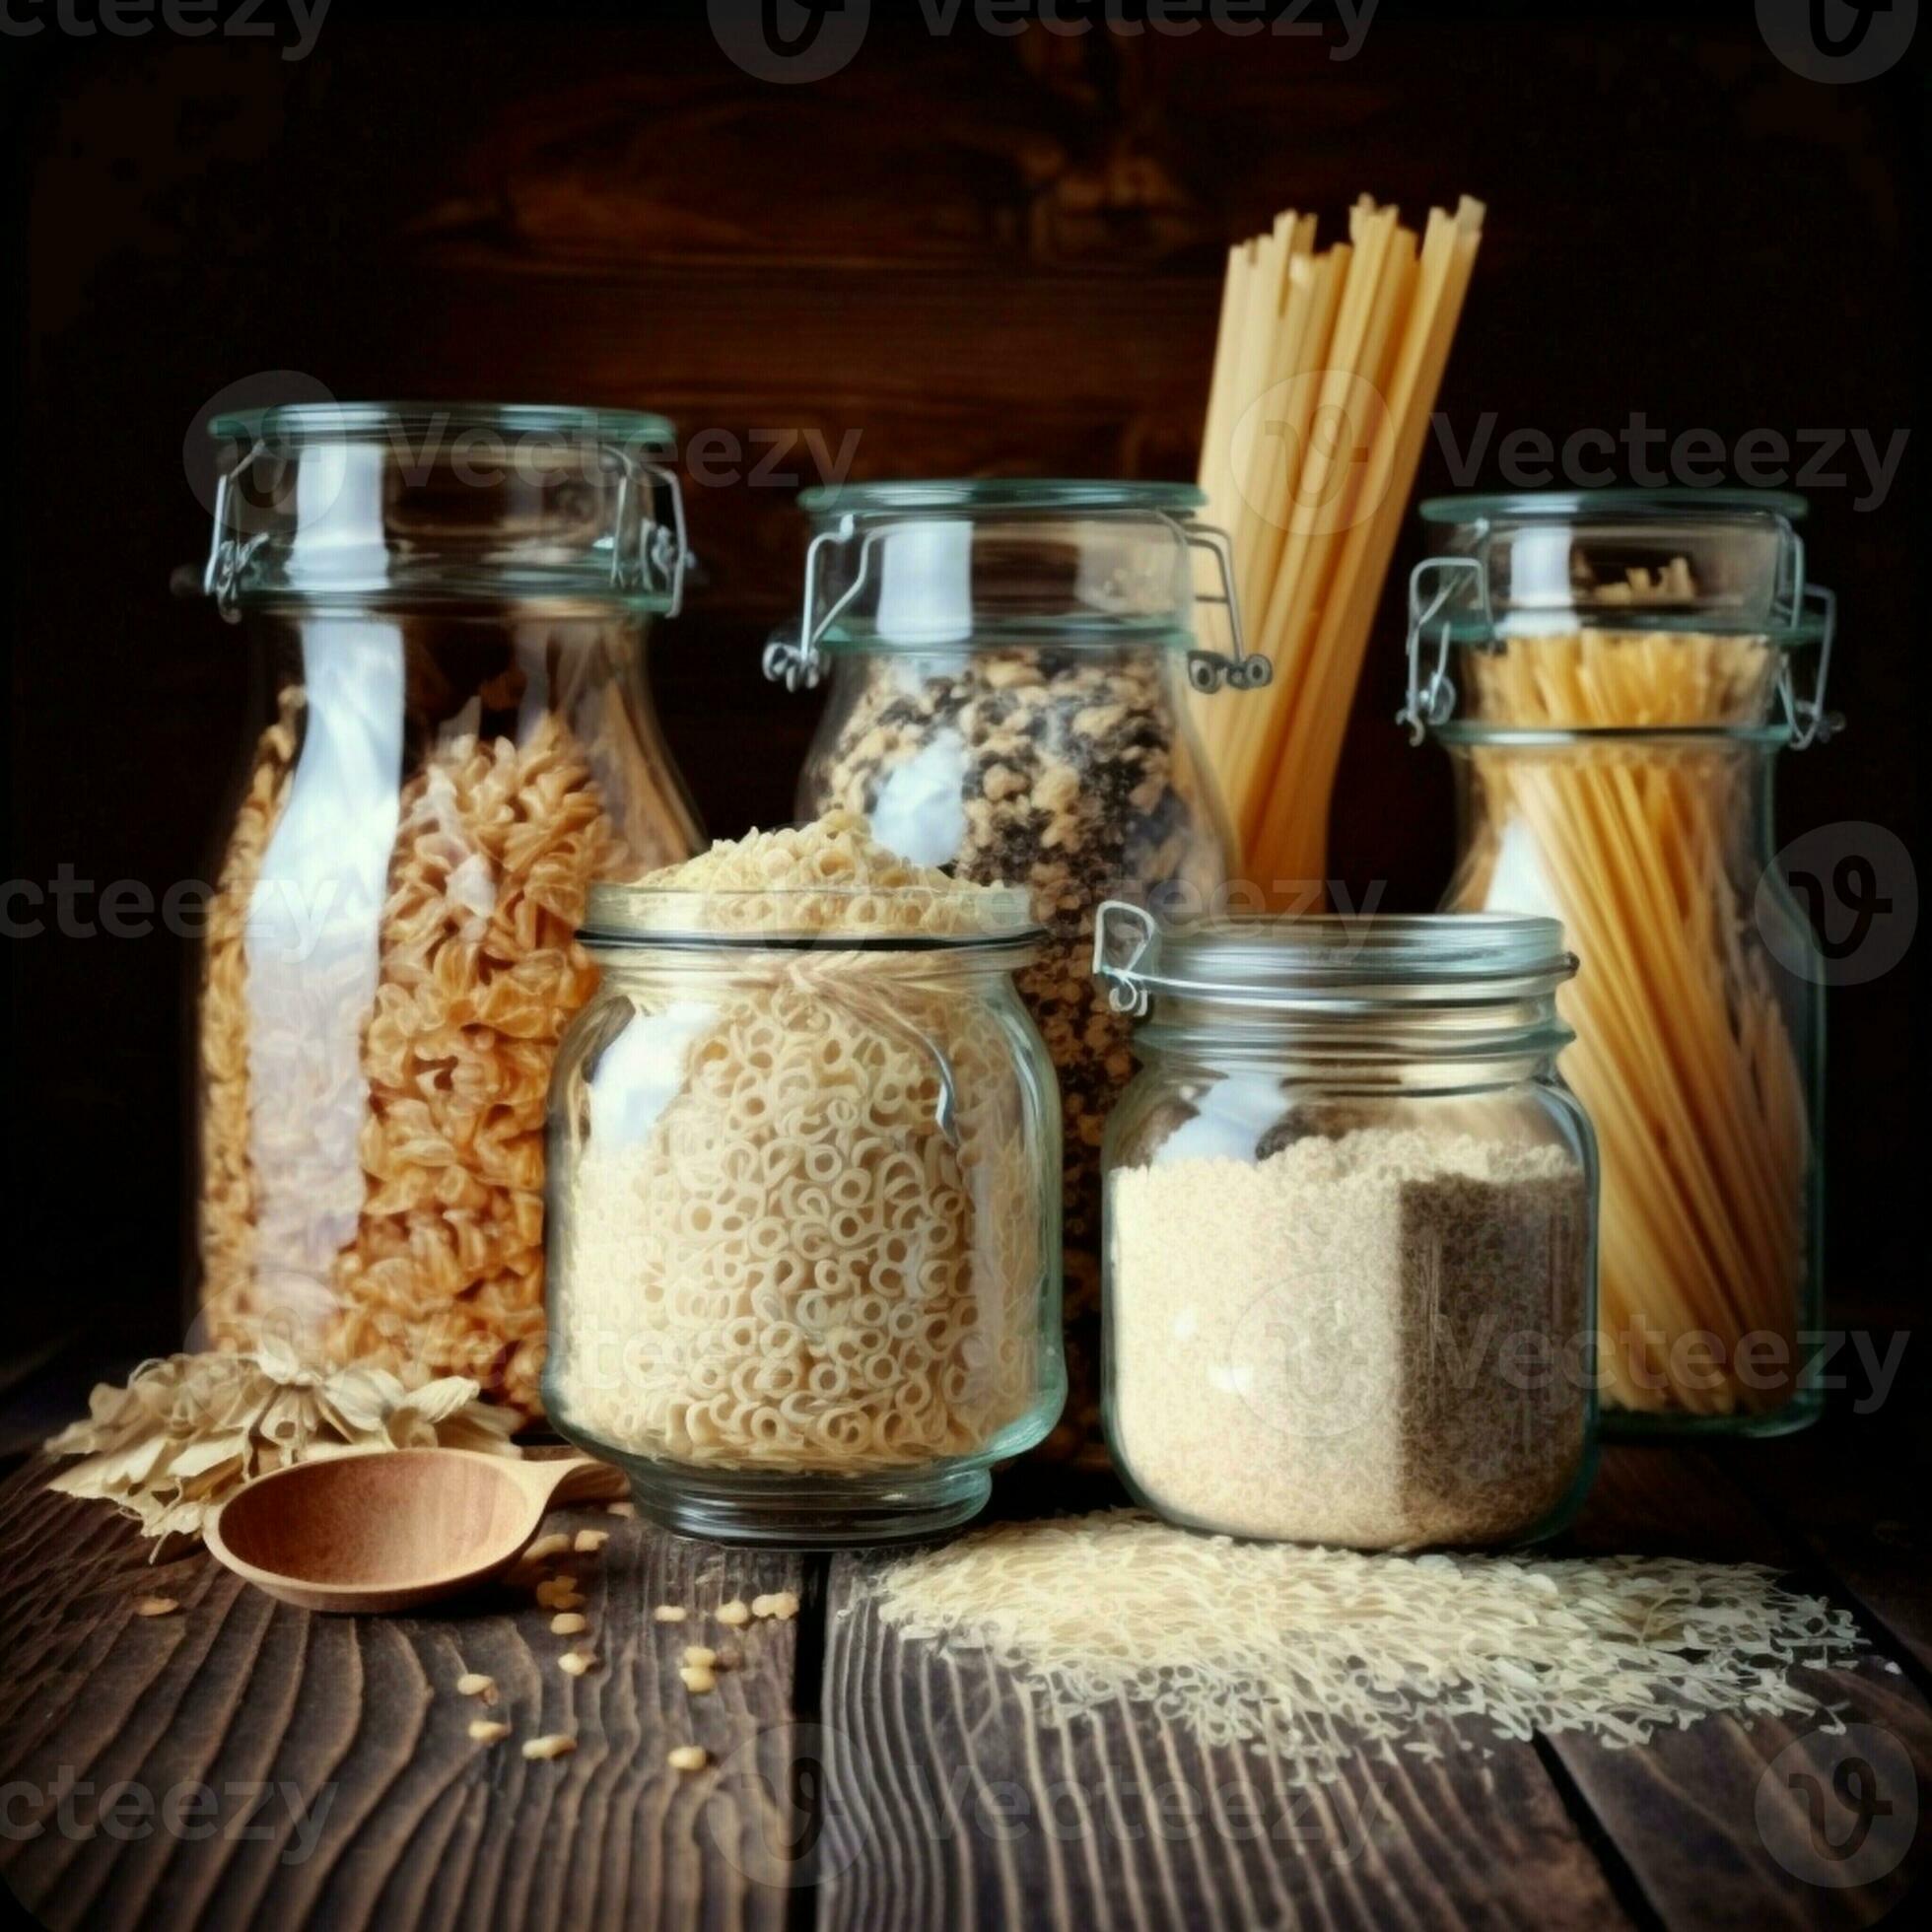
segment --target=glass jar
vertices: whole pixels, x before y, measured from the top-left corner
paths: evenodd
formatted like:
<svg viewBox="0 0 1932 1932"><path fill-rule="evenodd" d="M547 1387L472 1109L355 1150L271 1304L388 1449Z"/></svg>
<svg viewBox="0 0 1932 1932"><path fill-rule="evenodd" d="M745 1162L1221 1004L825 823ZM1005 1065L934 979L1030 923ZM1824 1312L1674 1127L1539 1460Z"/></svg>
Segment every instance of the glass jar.
<svg viewBox="0 0 1932 1932"><path fill-rule="evenodd" d="M1604 1174L1601 1298L1607 1428L1636 1435L1687 1429L1777 1433L1813 1420L1822 1399L1807 1366L1808 1336L1821 1322L1823 974L1813 936L1772 861L1771 781L1777 753L1828 734L1824 705L1834 615L1830 594L1806 581L1800 499L1745 491L1608 492L1443 500L1421 506L1442 553L1418 566L1411 583L1411 726L1448 746L1459 777L1461 856L1446 907L1544 913L1561 919L1583 968L1560 1001L1576 1037L1562 1068L1598 1130ZM1816 689L1801 698L1795 660L1816 650Z"/></svg>
<svg viewBox="0 0 1932 1932"><path fill-rule="evenodd" d="M797 811L806 820L838 805L866 815L877 839L919 863L949 866L967 880L1026 886L1047 939L1019 982L1058 1070L1064 1120L1066 1258L1071 1400L1055 1451L1098 1453L1099 1147L1106 1118L1132 1070L1125 1025L1095 994L1088 969L1095 908L1111 895L1180 918L1221 908L1233 852L1224 810L1190 719L1187 691L1264 684L1268 661L1243 655L1225 535L1193 521L1205 499L1193 486L1165 483L994 479L888 483L806 491L799 501L813 519L800 623L768 648L766 672L795 688L830 672L831 693L799 782ZM1195 561L1204 552L1217 572L1217 587L1201 598L1224 606L1231 629L1228 655L1196 646Z"/></svg>
<svg viewBox="0 0 1932 1932"><path fill-rule="evenodd" d="M1124 1012L1148 1015L1133 1036L1140 1067L1106 1133L1106 1422L1117 1468L1137 1498L1171 1521L1218 1533L1367 1549L1508 1545L1551 1534L1572 1518L1595 1466L1594 1230L1597 1179L1591 1124L1553 1068L1568 1034L1556 1017L1555 990L1575 969L1553 920L1515 917L1247 918L1165 932L1136 909L1103 907L1093 964Z"/></svg>
<svg viewBox="0 0 1932 1932"><path fill-rule="evenodd" d="M629 1473L639 1508L665 1528L724 1540L822 1548L928 1535L968 1519L987 1502L990 1465L1041 1441L1066 1398L1060 1328L1059 1141L1051 1064L1012 983L1039 943L1021 893L823 890L731 892L610 886L595 889L584 940L604 976L558 1056L550 1124L550 1340L545 1405L561 1432Z"/></svg>
<svg viewBox="0 0 1932 1932"><path fill-rule="evenodd" d="M642 670L648 623L678 608L686 555L668 424L633 413L488 405L345 404L275 409L217 419L212 434L228 445L203 586L229 621L246 619L257 675L243 773L208 917L197 1023L199 1334L217 1346L247 1346L269 1330L329 1360L370 1360L416 1379L455 1372L519 1408L536 1408L542 1349L542 1132L549 1065L566 1023L591 993L595 971L573 937L590 882L676 862L699 844L696 820L658 730Z"/></svg>

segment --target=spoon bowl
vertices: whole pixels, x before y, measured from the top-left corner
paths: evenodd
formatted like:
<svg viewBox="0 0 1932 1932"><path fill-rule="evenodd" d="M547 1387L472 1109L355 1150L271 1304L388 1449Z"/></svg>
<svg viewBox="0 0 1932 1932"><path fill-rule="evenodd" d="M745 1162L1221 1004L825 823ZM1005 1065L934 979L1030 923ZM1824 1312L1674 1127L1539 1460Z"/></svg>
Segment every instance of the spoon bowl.
<svg viewBox="0 0 1932 1932"><path fill-rule="evenodd" d="M617 1497L627 1490L621 1472L580 1455L515 1458L467 1450L428 1448L367 1452L293 1465L247 1483L211 1515L203 1533L210 1552L223 1564L276 1599L310 1611L343 1614L399 1612L471 1589L505 1571L531 1542L546 1510L559 1503Z"/></svg>

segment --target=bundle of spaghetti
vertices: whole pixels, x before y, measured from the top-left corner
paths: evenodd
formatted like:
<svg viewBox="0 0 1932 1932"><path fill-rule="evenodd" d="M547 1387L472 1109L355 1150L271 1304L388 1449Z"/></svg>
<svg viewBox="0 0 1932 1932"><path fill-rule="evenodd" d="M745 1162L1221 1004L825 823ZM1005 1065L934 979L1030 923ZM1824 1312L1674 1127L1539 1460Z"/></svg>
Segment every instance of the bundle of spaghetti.
<svg viewBox="0 0 1932 1932"><path fill-rule="evenodd" d="M1363 198L1350 212L1348 240L1315 253L1315 218L1284 212L1268 235L1230 249L1199 480L1208 499L1208 517L1228 529L1250 645L1274 660L1273 684L1234 703L1195 700L1197 720L1228 805L1249 878L1278 903L1325 877L1329 802L1354 687L1481 239L1484 204L1464 196L1454 214L1432 209L1421 237L1398 224L1398 211Z"/></svg>
<svg viewBox="0 0 1932 1932"><path fill-rule="evenodd" d="M1778 1407L1792 1394L1796 1322L1807 1269L1805 1197L1811 1152L1807 1098L1793 1040L1734 864L1735 827L1747 822L1758 767L1751 747L1709 736L1647 735L1681 726L1747 722L1775 666L1775 653L1760 638L1595 630L1510 639L1495 651L1470 654L1474 708L1485 724L1552 732L1611 729L1630 735L1578 744L1477 743L1467 750L1484 833L1451 895L1456 907L1544 911L1559 917L1584 967L1561 995L1562 1015L1577 1034L1560 1067L1595 1124L1602 1164L1600 1294L1606 1395L1623 1409L1720 1414ZM1777 1338L1781 1355L1755 1346L1739 1358L1746 1337Z"/></svg>

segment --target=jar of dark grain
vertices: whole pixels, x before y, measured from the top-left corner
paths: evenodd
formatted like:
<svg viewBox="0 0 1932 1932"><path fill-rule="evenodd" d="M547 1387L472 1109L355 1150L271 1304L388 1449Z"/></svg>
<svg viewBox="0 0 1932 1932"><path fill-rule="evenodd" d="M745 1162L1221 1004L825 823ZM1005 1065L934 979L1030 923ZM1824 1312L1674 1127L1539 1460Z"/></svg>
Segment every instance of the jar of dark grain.
<svg viewBox="0 0 1932 1932"><path fill-rule="evenodd" d="M1069 1406L1051 1449L1099 1455L1100 1140L1107 1116L1132 1070L1125 1023L1096 993L1089 970L1096 907L1118 897L1173 919L1223 908L1232 847L1223 807L1188 717L1187 690L1238 692L1267 681L1267 660L1243 655L1224 535L1194 520L1205 500L1193 486L1171 483L992 479L886 483L807 491L799 501L813 521L800 620L768 647L766 672L795 689L830 678L830 698L799 783L798 815L807 820L840 806L865 814L878 840L921 864L950 866L962 879L1026 886L1048 941L1019 984L1057 1065L1064 1111ZM1225 610L1227 650L1206 648L1195 636L1198 597Z"/></svg>

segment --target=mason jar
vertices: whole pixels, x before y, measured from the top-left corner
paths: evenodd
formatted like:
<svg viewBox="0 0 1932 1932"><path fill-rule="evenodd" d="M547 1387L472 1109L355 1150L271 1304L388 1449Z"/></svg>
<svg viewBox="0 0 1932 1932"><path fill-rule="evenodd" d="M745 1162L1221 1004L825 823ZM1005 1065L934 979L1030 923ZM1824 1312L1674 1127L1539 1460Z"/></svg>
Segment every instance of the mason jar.
<svg viewBox="0 0 1932 1932"><path fill-rule="evenodd" d="M556 1044L596 979L574 935L591 883L677 862L699 844L696 820L654 715L642 659L649 625L678 609L686 557L669 424L628 412L512 406L371 403L277 408L217 419L212 432L226 447L203 587L227 620L245 622L256 675L242 768L207 923L196 1036L198 1333L218 1346L246 1346L272 1330L308 1353L421 1377L466 1374L493 1397L534 1411L543 1345L542 1169L545 1092Z"/></svg>
<svg viewBox="0 0 1932 1932"><path fill-rule="evenodd" d="M1555 993L1576 968L1553 920L1508 916L1242 918L1167 930L1134 907L1102 908L1094 969L1122 1012L1141 1017L1133 1041L1140 1066L1106 1133L1106 1427L1117 1470L1138 1499L1170 1521L1216 1533L1373 1550L1516 1544L1551 1534L1571 1520L1595 1468L1594 1282L1597 1171L1590 1122L1554 1069L1568 1034L1556 1015Z"/></svg>
<svg viewBox="0 0 1932 1932"><path fill-rule="evenodd" d="M1411 726L1446 745L1457 769L1461 857L1444 906L1559 917L1583 965L1559 1001L1575 1037L1562 1069L1598 1128L1604 1174L1601 1299L1607 1426L1621 1433L1781 1432L1813 1420L1823 1400L1809 1365L1822 1311L1824 974L1813 934L1773 863L1772 784L1778 754L1828 735L1825 697L1835 610L1829 593L1807 581L1798 497L1710 490L1445 499L1421 507L1440 553L1417 567L1411 587Z"/></svg>
<svg viewBox="0 0 1932 1932"><path fill-rule="evenodd" d="M794 688L829 675L830 694L797 788L800 819L840 806L867 815L875 837L911 860L980 882L1024 885L1046 937L1019 982L1058 1070L1062 1112L1070 1397L1055 1452L1098 1454L1099 1148L1105 1121L1132 1069L1124 1024L1095 994L1088 969L1096 906L1114 896L1180 918L1218 908L1233 856L1224 808L1190 719L1188 690L1239 692L1267 681L1268 661L1243 653L1226 536L1195 520L1205 497L1183 483L1003 479L875 483L806 491L799 501L812 521L800 619L768 648L766 672ZM1196 641L1196 601L1219 605L1229 626L1225 653ZM1208 584L1197 599L1197 560Z"/></svg>
<svg viewBox="0 0 1932 1932"><path fill-rule="evenodd" d="M724 891L613 885L594 888L583 941L603 977L558 1056L549 1128L549 1417L566 1436L629 1473L639 1509L665 1528L722 1540L821 1547L926 1536L968 1519L988 1500L991 1465L1042 1441L1066 1398L1060 1324L1059 1125L1050 1060L1013 985L1041 940L1022 893L901 888Z"/></svg>

